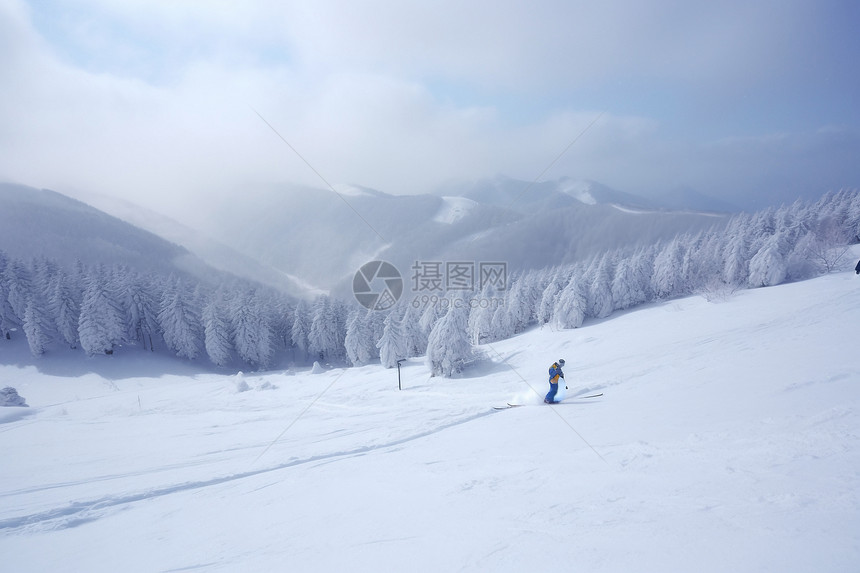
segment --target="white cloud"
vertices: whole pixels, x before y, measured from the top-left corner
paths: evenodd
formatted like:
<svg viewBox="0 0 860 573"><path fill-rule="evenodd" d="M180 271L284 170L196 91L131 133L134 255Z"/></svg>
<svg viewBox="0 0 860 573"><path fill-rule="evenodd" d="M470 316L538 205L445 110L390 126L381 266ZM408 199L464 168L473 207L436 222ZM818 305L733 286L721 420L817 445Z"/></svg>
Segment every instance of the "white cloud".
<svg viewBox="0 0 860 573"><path fill-rule="evenodd" d="M529 180L539 175L601 111L606 112L544 175L591 178L630 192L653 192L682 185L726 194L752 180L756 189L785 184L780 172L793 173L795 185L837 181L857 185L860 167L845 156L857 148L858 118L850 101L858 82L851 59L814 66L844 43L840 28L829 39L828 14L803 2L783 2L776 6L737 1L707 7L665 2L466 2L253 2L56 0L30 5L14 0L0 0L0 89L0 177L33 185L121 194L146 206L176 212L193 206L200 217L200 197L235 193L244 186L281 180L321 186L319 179L253 112L257 111L331 183L356 183L395 193L422 192L448 180L505 174ZM770 141L754 144L747 138L784 132L802 153ZM814 82L822 66L830 73L826 92ZM841 125L840 136L815 131L827 125Z"/></svg>

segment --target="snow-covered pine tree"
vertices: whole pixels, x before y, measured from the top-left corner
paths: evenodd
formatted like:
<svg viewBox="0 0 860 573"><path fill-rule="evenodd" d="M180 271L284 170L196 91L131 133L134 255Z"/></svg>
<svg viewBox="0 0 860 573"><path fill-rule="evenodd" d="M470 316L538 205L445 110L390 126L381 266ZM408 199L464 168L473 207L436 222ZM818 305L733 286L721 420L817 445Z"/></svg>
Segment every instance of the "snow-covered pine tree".
<svg viewBox="0 0 860 573"><path fill-rule="evenodd" d="M234 346L240 359L256 367L263 368L269 365L274 355L274 350L272 342L272 333L266 316L265 308L254 289L235 296L231 309L231 315L230 320L232 327Z"/></svg>
<svg viewBox="0 0 860 573"><path fill-rule="evenodd" d="M454 293L454 298L450 299L447 311L444 316L437 321L430 333L426 356L426 362L433 376L451 377L463 371L464 367L474 358L474 352L468 336L468 305Z"/></svg>
<svg viewBox="0 0 860 573"><path fill-rule="evenodd" d="M184 288L182 281L175 278L165 289L162 296L158 318L159 326L168 347L180 358L195 359L199 354L202 343L202 330L200 322L199 311L193 306L192 293Z"/></svg>
<svg viewBox="0 0 860 573"><path fill-rule="evenodd" d="M54 278L48 302L48 307L52 315L59 339L73 349L78 347L78 322L80 311L80 304L77 298L79 287L72 287L70 276L61 270Z"/></svg>
<svg viewBox="0 0 860 573"><path fill-rule="evenodd" d="M290 349L294 346L291 336L291 331L295 318L295 308L288 299L278 293L270 292L269 294L270 300L271 316L269 321L276 353L279 348L286 350Z"/></svg>
<svg viewBox="0 0 860 573"><path fill-rule="evenodd" d="M779 234L775 234L767 240L749 262L749 274L748 283L751 288L779 285L786 279L786 259L782 252L782 248Z"/></svg>
<svg viewBox="0 0 860 573"><path fill-rule="evenodd" d="M337 360L340 356L342 346L341 339L338 329L340 328L335 301L327 295L320 295L314 303L312 320L308 335L309 351L311 357L321 362Z"/></svg>
<svg viewBox="0 0 860 573"><path fill-rule="evenodd" d="M553 310L553 320L558 327L564 329L577 328L582 325L587 314L588 301L587 300L587 290L579 273L575 270L568 282L556 298L556 303Z"/></svg>
<svg viewBox="0 0 860 573"><path fill-rule="evenodd" d="M553 318L553 314L559 294L567 283L569 276L573 268L569 266L559 267L555 269L541 294L537 310L537 320L539 325L548 324Z"/></svg>
<svg viewBox="0 0 860 573"><path fill-rule="evenodd" d="M376 313L363 308L354 308L349 312L344 343L346 356L350 363L356 366L368 364L375 356L375 350L370 313Z"/></svg>
<svg viewBox="0 0 860 573"><path fill-rule="evenodd" d="M815 253L818 247L817 240L813 231L808 231L796 241L796 243L786 258L786 281L796 281L811 278L823 271L819 266L815 260Z"/></svg>
<svg viewBox="0 0 860 573"><path fill-rule="evenodd" d="M7 318L13 325L18 326L22 325L28 301L32 295L33 288L29 269L19 260L13 258L8 261L4 272L6 297L8 314Z"/></svg>
<svg viewBox="0 0 860 573"><path fill-rule="evenodd" d="M642 297L641 286L637 284L637 277L633 264L632 257L623 257L619 259L611 285L611 293L613 310L623 310L634 306L643 302Z"/></svg>
<svg viewBox="0 0 860 573"><path fill-rule="evenodd" d="M525 274L520 274L511 281L503 299L491 290L486 296L482 295L476 302L479 305L485 305L489 307L498 306L497 301L502 299L509 312L513 333L523 332L531 322L533 303Z"/></svg>
<svg viewBox="0 0 860 573"><path fill-rule="evenodd" d="M406 357L413 357L425 355L427 345L428 335L421 327L419 323L420 319L418 308L411 304L407 304L402 322L406 344Z"/></svg>
<svg viewBox="0 0 860 573"><path fill-rule="evenodd" d="M407 341L406 336L400 316L400 310L399 306L395 306L389 314L384 318L384 327L382 336L376 344L378 349L381 363L385 368L391 368L396 367L398 360L407 358Z"/></svg>
<svg viewBox="0 0 860 573"><path fill-rule="evenodd" d="M587 272L585 279L588 287L588 315L597 318L604 318L610 315L613 309L612 291L611 287L613 278L614 258L614 253L608 252L599 257L594 259Z"/></svg>
<svg viewBox="0 0 860 573"><path fill-rule="evenodd" d="M154 350L154 343L153 338L159 334L159 325L158 316L161 294L157 289L157 283L135 272L131 272L122 275L120 287L125 300L126 322L128 328L127 339L140 342L144 349Z"/></svg>
<svg viewBox="0 0 860 573"><path fill-rule="evenodd" d="M11 338L11 331L15 326L12 309L8 301L8 286L6 276L6 271L9 262L9 258L3 250L0 250L0 337L7 340Z"/></svg>
<svg viewBox="0 0 860 573"><path fill-rule="evenodd" d="M212 363L220 367L226 366L231 362L233 354L232 332L228 314L229 302L223 289L219 288L211 294L202 311L202 317L204 332L204 345L207 355Z"/></svg>
<svg viewBox="0 0 860 573"><path fill-rule="evenodd" d="M729 237L724 256L724 263L722 276L725 283L731 286L741 286L746 284L748 276L749 250L748 238L743 232Z"/></svg>
<svg viewBox="0 0 860 573"><path fill-rule="evenodd" d="M495 305L488 302L495 298L495 292L491 285L485 285L480 294L476 304L473 305L469 313L468 326L470 339L473 345L478 345L490 340L492 328L492 321L495 310Z"/></svg>
<svg viewBox="0 0 860 573"><path fill-rule="evenodd" d="M309 306L305 300L301 299L297 304L294 311L294 319L290 331L290 335L293 346L297 349L300 355L299 359L303 362L307 360L309 356L309 343L308 336L310 329L311 319Z"/></svg>
<svg viewBox="0 0 860 573"><path fill-rule="evenodd" d="M423 331L428 339L430 333L438 320L444 315L444 311L442 311L440 302L443 298L434 296L430 298L430 302L421 308L421 314L418 322L419 326Z"/></svg>
<svg viewBox="0 0 860 573"><path fill-rule="evenodd" d="M488 339L492 341L506 339L515 334L515 327L513 318L509 307L505 305L498 305L491 310L493 311Z"/></svg>
<svg viewBox="0 0 860 573"><path fill-rule="evenodd" d="M851 200L847 207L848 211L846 226L848 233L849 239L852 244L860 243L860 189L856 189L852 192Z"/></svg>
<svg viewBox="0 0 860 573"><path fill-rule="evenodd" d="M118 304L113 298L107 287L107 273L103 266L87 271L84 280L85 288L80 310L78 334L81 346L88 355L107 354L112 354L115 346L122 342L125 329L123 317Z"/></svg>
<svg viewBox="0 0 860 573"><path fill-rule="evenodd" d="M32 355L38 357L45 353L50 342L50 320L46 311L46 305L38 299L42 298L38 296L34 296L28 301L23 322L23 327Z"/></svg>
<svg viewBox="0 0 860 573"><path fill-rule="evenodd" d="M654 260L654 269L652 277L652 286L654 294L661 299L665 299L680 296L687 293L682 271L683 264L684 250L681 237L675 237L660 250Z"/></svg>

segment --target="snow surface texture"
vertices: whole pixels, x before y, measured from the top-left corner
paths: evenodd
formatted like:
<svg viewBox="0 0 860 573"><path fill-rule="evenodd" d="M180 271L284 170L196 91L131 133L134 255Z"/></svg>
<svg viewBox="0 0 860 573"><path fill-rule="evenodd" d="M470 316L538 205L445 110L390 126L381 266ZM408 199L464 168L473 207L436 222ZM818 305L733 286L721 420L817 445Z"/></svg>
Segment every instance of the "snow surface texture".
<svg viewBox="0 0 860 573"><path fill-rule="evenodd" d="M478 205L475 201L466 198L446 196L442 197L443 203L440 209L433 218L434 221L446 224L453 224L463 218Z"/></svg>
<svg viewBox="0 0 860 573"><path fill-rule="evenodd" d="M0 424L0 551L3 571L592 571L635 572L856 571L860 558L860 450L860 363L856 355L860 316L860 279L850 272L772 288L743 291L715 304L697 296L648 306L570 331L536 330L481 348L489 358L458 379L430 378L420 359L402 365L403 391L397 390L397 372L373 364L362 368L241 375L200 373L194 365L143 353L138 360L51 354L33 364L24 342L3 346L0 382L13 383L28 400L32 414ZM562 405L543 405L549 364L564 356L568 396ZM526 407L495 411L507 402L525 403ZM248 391L236 393L237 377L247 383ZM576 399L602 391L603 398Z"/></svg>

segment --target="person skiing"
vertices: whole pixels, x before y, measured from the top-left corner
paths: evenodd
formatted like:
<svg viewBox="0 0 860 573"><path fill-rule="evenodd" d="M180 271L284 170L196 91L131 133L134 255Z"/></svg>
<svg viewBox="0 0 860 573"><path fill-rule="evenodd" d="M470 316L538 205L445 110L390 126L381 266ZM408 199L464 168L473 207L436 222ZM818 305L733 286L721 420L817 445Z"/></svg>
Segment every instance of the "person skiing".
<svg viewBox="0 0 860 573"><path fill-rule="evenodd" d="M560 381L565 379L562 369L565 363L564 359L560 359L549 368L549 379L550 389L545 398L545 403L550 404L559 403L554 399L558 391Z"/></svg>
<svg viewBox="0 0 860 573"><path fill-rule="evenodd" d="M860 262L859 260L855 268L855 274L856 274L860 275Z"/></svg>

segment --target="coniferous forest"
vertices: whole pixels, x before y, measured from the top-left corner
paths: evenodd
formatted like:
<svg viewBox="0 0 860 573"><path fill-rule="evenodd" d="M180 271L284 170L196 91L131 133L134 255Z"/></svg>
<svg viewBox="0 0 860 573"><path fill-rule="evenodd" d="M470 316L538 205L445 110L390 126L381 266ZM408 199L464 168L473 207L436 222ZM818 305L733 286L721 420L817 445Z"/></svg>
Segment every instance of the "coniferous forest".
<svg viewBox="0 0 860 573"><path fill-rule="evenodd" d="M217 366L263 369L318 361L335 365L362 365L376 360L392 368L398 359L424 356L435 375L454 376L476 358L475 346L510 337L534 325L563 329L577 328L590 318L606 318L614 312L646 303L695 294L719 299L739 289L764 287L807 279L846 266L848 245L860 242L860 191L830 192L814 203L798 201L791 205L735 215L717 230L675 236L672 240L604 253L572 265L510 273L505 286L470 292L456 291L432 299L404 296L387 311L369 311L355 302L324 295L298 302L273 289L237 279L215 286L177 275L158 276L121 265L73 265L70 269L45 258L18 260L0 251L0 339L23 336L36 358L64 346L92 355L121 354L128 348L171 353L183 360L206 360Z"/></svg>

